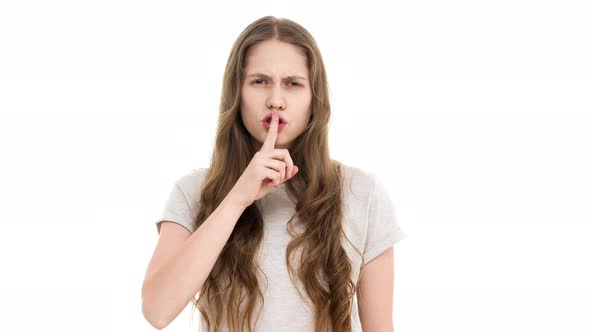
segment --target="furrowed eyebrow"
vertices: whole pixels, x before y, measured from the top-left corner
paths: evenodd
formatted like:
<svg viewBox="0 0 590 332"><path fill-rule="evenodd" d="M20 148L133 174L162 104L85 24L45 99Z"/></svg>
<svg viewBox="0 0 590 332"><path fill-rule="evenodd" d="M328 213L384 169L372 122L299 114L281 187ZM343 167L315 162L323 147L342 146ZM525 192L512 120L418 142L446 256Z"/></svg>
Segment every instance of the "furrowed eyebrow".
<svg viewBox="0 0 590 332"><path fill-rule="evenodd" d="M299 75L290 75L282 78L285 80L288 79L296 79L307 80L307 78ZM268 75L261 73L254 73L247 76L248 77L261 77L266 78L272 80L272 78Z"/></svg>

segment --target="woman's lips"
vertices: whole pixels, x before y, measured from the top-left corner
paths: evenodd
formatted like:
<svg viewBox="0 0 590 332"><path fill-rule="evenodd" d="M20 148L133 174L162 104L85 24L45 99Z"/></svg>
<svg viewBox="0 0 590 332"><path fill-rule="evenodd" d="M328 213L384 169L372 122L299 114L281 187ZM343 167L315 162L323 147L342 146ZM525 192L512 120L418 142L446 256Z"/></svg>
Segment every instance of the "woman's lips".
<svg viewBox="0 0 590 332"><path fill-rule="evenodd" d="M270 128L270 123L269 123L266 121L262 121L262 125L264 126L266 130L269 130ZM287 124L288 123L280 122L278 128L279 133Z"/></svg>
<svg viewBox="0 0 590 332"><path fill-rule="evenodd" d="M269 124L272 120L272 113L269 113L263 120L263 121L267 121ZM281 114L278 114L279 118L280 123L281 122L288 123L288 121L284 120Z"/></svg>

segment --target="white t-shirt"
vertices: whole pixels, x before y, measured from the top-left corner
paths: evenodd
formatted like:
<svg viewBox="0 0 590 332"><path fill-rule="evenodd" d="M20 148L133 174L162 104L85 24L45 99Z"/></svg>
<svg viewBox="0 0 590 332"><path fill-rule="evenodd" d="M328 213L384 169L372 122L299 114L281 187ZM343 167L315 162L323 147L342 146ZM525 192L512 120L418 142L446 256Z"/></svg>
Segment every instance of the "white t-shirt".
<svg viewBox="0 0 590 332"><path fill-rule="evenodd" d="M302 332L313 331L313 310L309 302L302 301L289 277L285 257L286 247L291 238L286 228L287 222L295 212L295 203L289 199L283 184L255 202L262 214L264 222L264 236L261 249L259 265L268 279L268 285L265 277L261 278L260 285L264 298L264 304L255 328L256 331L270 332L279 331L293 331ZM407 237L399 226L392 201L384 185L376 175L358 168L342 164L345 178L343 229L348 238L364 256L365 264L402 239ZM160 218L156 222L158 233L161 221L174 221L194 233L201 185L207 168L198 168L179 178L173 186ZM361 259L357 251L344 238L343 245L352 263L353 281L356 285L360 271ZM357 301L355 294L352 312L352 320L353 332L362 331L358 314ZM200 331L206 332L206 322L199 311L195 310L201 320ZM299 288L303 296L307 296L300 283ZM253 324L258 312L254 311ZM222 331L227 331L224 324Z"/></svg>

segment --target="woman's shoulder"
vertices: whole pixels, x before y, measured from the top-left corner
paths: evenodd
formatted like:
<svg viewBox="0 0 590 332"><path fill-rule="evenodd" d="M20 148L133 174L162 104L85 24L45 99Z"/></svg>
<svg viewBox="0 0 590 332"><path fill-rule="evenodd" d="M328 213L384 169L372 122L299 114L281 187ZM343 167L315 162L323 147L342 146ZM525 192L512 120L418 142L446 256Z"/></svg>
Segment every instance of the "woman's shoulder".
<svg viewBox="0 0 590 332"><path fill-rule="evenodd" d="M341 166L342 172L342 185L343 193L346 204L357 204L364 205L368 204L369 198L371 193L375 187L375 177L373 172L364 168L354 165L338 162Z"/></svg>
<svg viewBox="0 0 590 332"><path fill-rule="evenodd" d="M344 178L353 184L364 186L370 186L374 183L374 179L375 175L373 171L365 169L355 165L343 163L344 162L337 161L337 163L341 165L343 173Z"/></svg>
<svg viewBox="0 0 590 332"><path fill-rule="evenodd" d="M182 174L177 180L176 183L184 193L193 197L196 197L203 183L203 180L208 169L209 168L194 168Z"/></svg>
<svg viewBox="0 0 590 332"><path fill-rule="evenodd" d="M177 180L178 183L189 183L201 178L203 178L207 170L206 168L194 168L181 174Z"/></svg>

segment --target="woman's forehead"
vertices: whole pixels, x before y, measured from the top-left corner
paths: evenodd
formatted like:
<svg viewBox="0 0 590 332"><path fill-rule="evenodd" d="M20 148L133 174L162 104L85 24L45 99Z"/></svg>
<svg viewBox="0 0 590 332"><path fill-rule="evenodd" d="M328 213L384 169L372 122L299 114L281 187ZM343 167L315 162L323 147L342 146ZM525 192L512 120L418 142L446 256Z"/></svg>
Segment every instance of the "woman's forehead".
<svg viewBox="0 0 590 332"><path fill-rule="evenodd" d="M282 77L293 76L297 76L308 77L304 74L307 72L307 57L297 50L297 46L287 43L270 41L266 41L255 45L248 50L246 65L246 75L256 74L256 73L269 76L278 75Z"/></svg>

